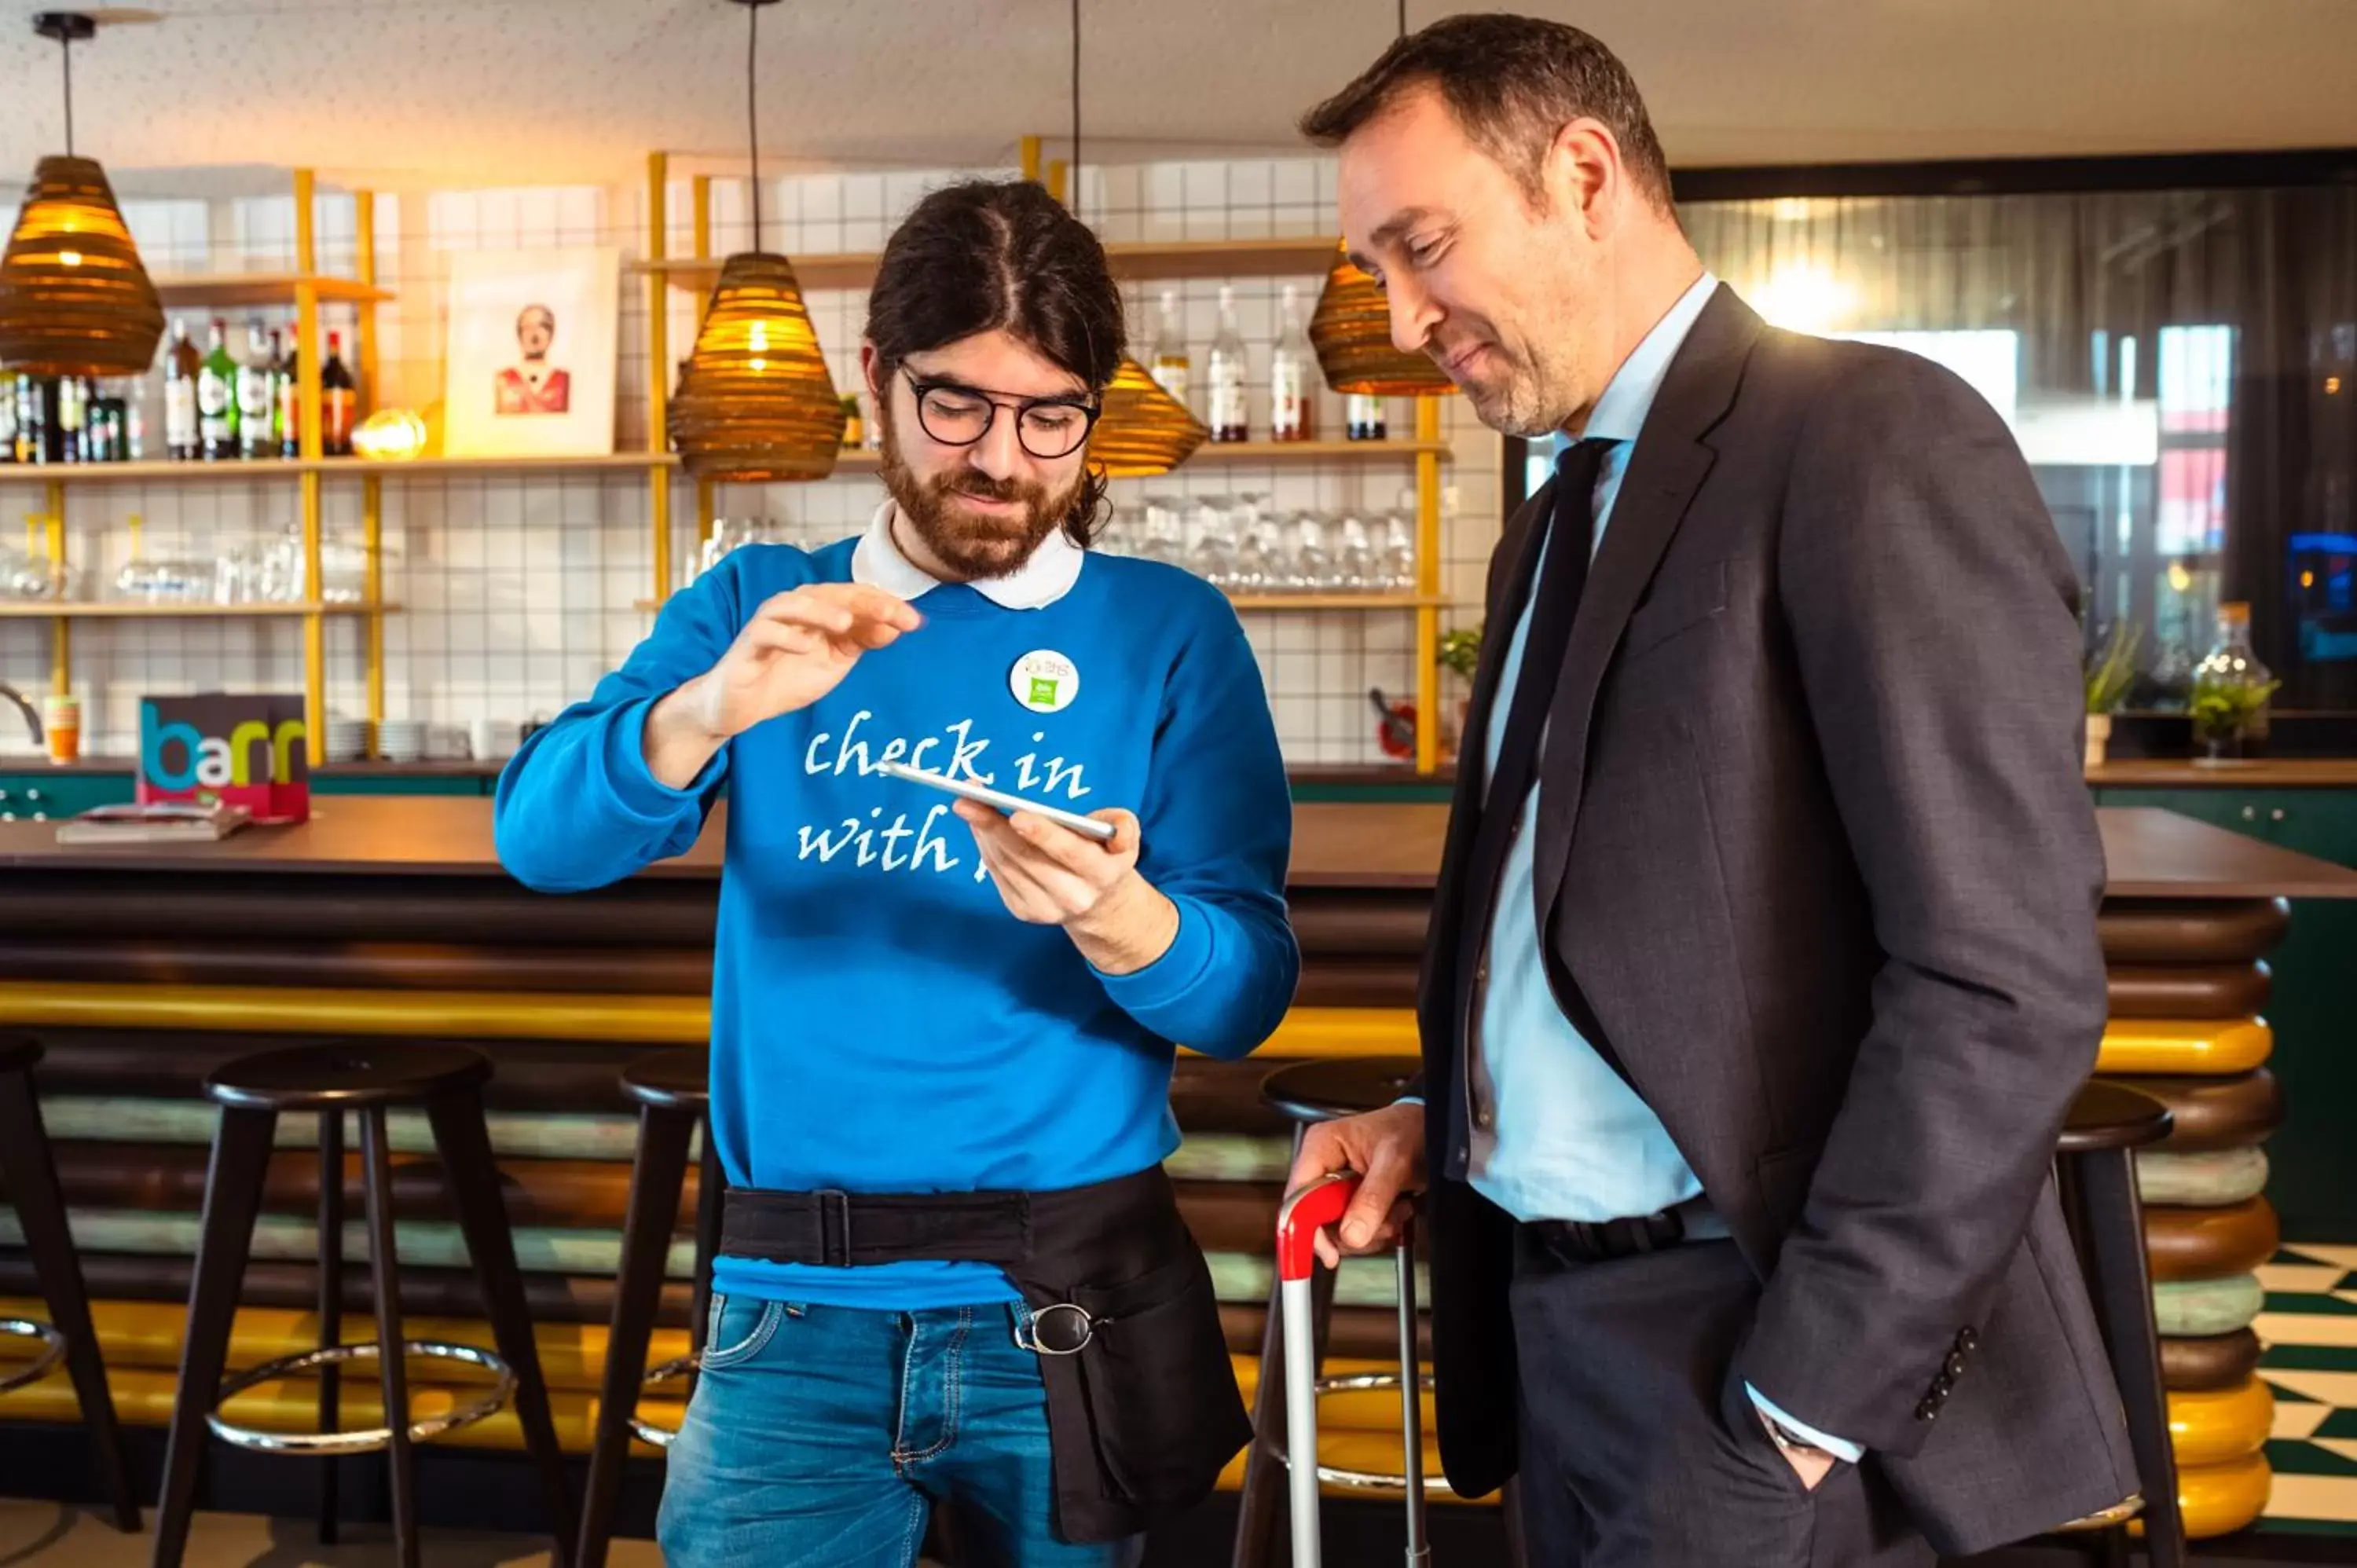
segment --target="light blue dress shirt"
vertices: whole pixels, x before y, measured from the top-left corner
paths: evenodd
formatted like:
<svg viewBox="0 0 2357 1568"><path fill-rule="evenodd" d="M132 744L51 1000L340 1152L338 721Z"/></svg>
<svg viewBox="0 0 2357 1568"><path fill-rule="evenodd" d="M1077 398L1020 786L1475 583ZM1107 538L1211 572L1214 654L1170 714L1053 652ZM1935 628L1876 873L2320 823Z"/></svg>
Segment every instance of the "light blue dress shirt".
<svg viewBox="0 0 2357 1568"><path fill-rule="evenodd" d="M1601 1221L1667 1209L1700 1195L1701 1185L1658 1118L1558 1007L1547 982L1535 909L1534 852L1539 790L1535 787L1519 807L1521 821L1501 873L1470 1058L1473 1121L1469 1180L1476 1189L1516 1219ZM1598 402L1582 435L1613 442L1603 459L1593 499L1596 542L1600 546L1636 441L1673 360L1718 283L1706 272L1629 355ZM1531 607L1525 603L1512 633L1486 736L1485 774L1493 774L1530 633ZM1795 1422L1752 1391L1753 1401L1789 1432L1853 1463L1862 1450Z"/></svg>

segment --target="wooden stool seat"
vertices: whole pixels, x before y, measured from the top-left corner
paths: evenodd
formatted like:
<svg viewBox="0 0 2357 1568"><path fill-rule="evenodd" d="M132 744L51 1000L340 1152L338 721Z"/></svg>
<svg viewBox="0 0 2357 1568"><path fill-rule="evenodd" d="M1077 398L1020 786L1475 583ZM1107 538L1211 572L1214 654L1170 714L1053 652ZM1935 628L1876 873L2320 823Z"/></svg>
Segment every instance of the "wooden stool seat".
<svg viewBox="0 0 2357 1568"><path fill-rule="evenodd" d="M703 1115L708 1102L709 1051L700 1047L668 1050L632 1060L621 1072L621 1085L626 1095L639 1105L677 1109Z"/></svg>
<svg viewBox="0 0 2357 1568"><path fill-rule="evenodd" d="M327 1112L421 1103L439 1096L479 1089L491 1078L491 1064L481 1053L463 1047L359 1040L264 1053L228 1063L206 1079L208 1095L221 1105L269 1112Z"/></svg>
<svg viewBox="0 0 2357 1568"><path fill-rule="evenodd" d="M2117 1083L2097 1080L2087 1083L2071 1107L2057 1149L2061 1155L2071 1155L2103 1150L2131 1149L2158 1144L2168 1137L2173 1122L2170 1111L2153 1097Z"/></svg>
<svg viewBox="0 0 2357 1568"><path fill-rule="evenodd" d="M1263 1082L1263 1100L1272 1107L1297 1123L1313 1123L1385 1108L1405 1094L1420 1069L1416 1062L1394 1058L1365 1058L1305 1062L1274 1071Z"/></svg>

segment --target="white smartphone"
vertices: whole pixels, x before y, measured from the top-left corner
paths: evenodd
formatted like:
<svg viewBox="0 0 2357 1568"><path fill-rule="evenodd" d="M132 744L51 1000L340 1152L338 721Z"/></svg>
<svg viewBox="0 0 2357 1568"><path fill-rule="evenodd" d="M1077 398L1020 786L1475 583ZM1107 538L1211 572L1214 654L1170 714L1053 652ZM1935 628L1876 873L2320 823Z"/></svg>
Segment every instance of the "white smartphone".
<svg viewBox="0 0 2357 1568"><path fill-rule="evenodd" d="M878 763L877 771L889 777L946 791L1009 812L1019 811L1036 814L1100 843L1109 843L1115 835L1115 829L1108 822L994 789L967 779L912 768L899 762Z"/></svg>

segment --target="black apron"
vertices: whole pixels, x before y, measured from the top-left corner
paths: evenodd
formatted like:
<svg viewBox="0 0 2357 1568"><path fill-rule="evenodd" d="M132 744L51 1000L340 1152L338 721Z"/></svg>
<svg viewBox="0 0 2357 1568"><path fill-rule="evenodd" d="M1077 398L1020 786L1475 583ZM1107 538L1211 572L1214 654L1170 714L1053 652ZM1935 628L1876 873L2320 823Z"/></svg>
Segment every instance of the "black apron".
<svg viewBox="0 0 2357 1568"><path fill-rule="evenodd" d="M1028 1347L1038 1352L1048 1403L1059 1534L1071 1542L1119 1541L1193 1509L1211 1495L1223 1468L1252 1435L1235 1383L1207 1262L1181 1219L1170 1181L1159 1166L1106 1182L1056 1191L909 1195L729 1189L724 1199L720 1251L726 1257L840 1268L917 1260L990 1262L1004 1269L1029 1307Z"/></svg>

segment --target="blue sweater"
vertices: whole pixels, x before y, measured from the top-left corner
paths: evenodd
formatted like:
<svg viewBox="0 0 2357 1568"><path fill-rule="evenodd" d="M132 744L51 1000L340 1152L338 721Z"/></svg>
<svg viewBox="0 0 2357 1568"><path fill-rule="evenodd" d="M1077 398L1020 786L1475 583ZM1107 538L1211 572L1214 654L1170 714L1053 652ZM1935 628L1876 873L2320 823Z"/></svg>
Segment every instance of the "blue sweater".
<svg viewBox="0 0 2357 1568"><path fill-rule="evenodd" d="M1063 1188L1128 1175L1161 1162L1178 1143L1167 1097L1177 1042L1217 1058L1243 1057L1275 1031L1293 994L1299 964L1281 896L1290 842L1290 799L1258 668L1232 607L1188 573L1139 560L1089 556L1072 590L1045 608L1008 610L964 585L942 585L916 600L924 628L864 658L828 698L739 735L685 791L655 780L642 757L642 727L653 702L715 663L760 602L802 583L851 580L852 540L811 553L781 545L740 548L666 606L650 637L585 701L532 736L499 780L496 842L504 865L524 884L548 893L602 887L693 845L725 777L729 797L713 993L711 1112L721 1167L732 1187L893 1192ZM1178 908L1175 944L1148 969L1118 978L1094 971L1060 928L1027 925L1007 912L948 795L873 772L887 760L978 778L1009 791L1083 812L1122 805L1142 819L1141 873ZM907 1310L1010 1299L1011 1286L991 1265L927 1262L829 1270L720 1258L715 1288L763 1298ZM1077 696L1052 714L1019 703L1009 684L1016 662L1041 650L1064 655L1080 672Z"/></svg>

